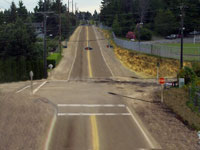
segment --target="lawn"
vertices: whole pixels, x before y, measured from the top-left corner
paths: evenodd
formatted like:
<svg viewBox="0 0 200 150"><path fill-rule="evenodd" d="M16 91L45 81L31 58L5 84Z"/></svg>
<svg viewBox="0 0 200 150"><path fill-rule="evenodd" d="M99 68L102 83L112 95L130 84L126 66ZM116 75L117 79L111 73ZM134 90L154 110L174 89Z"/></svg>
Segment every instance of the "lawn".
<svg viewBox="0 0 200 150"><path fill-rule="evenodd" d="M184 47L183 51L184 49L184 54L187 54L200 55L200 43L192 44L194 43L184 43ZM177 49L179 52L180 48L180 45L181 47L180 43L166 43L161 45L165 45L172 48L174 47L175 52Z"/></svg>

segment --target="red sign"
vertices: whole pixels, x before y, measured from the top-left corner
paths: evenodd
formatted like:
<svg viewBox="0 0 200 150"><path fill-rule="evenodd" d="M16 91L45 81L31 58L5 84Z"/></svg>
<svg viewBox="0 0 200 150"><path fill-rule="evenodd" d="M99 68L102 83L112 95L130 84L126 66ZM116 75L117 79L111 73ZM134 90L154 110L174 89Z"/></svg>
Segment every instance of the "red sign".
<svg viewBox="0 0 200 150"><path fill-rule="evenodd" d="M160 84L164 84L165 83L165 79L164 78L160 78L159 81Z"/></svg>

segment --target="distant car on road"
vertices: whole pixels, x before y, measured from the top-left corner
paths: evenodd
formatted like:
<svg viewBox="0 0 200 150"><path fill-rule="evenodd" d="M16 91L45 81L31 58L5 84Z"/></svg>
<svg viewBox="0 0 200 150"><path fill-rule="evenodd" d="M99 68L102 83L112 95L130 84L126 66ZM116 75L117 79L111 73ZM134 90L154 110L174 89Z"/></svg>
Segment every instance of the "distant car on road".
<svg viewBox="0 0 200 150"><path fill-rule="evenodd" d="M177 37L177 35L173 34L170 35L165 37L167 39L176 39Z"/></svg>
<svg viewBox="0 0 200 150"><path fill-rule="evenodd" d="M198 31L193 31L188 34L190 35L196 35L200 34L200 32Z"/></svg>

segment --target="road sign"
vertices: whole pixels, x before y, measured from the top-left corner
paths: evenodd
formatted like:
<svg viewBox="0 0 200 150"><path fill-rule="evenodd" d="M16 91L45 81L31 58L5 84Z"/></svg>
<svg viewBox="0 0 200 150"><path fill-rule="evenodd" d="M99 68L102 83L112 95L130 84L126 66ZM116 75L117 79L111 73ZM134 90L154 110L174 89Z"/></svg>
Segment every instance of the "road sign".
<svg viewBox="0 0 200 150"><path fill-rule="evenodd" d="M49 69L53 70L51 69L53 69L53 65L51 64L48 65Z"/></svg>
<svg viewBox="0 0 200 150"><path fill-rule="evenodd" d="M34 75L33 71L30 71L30 78L32 79Z"/></svg>
<svg viewBox="0 0 200 150"><path fill-rule="evenodd" d="M159 81L160 84L164 84L165 83L165 79L164 78L160 78Z"/></svg>
<svg viewBox="0 0 200 150"><path fill-rule="evenodd" d="M33 78L34 74L33 71L30 71L31 84L31 95L33 92Z"/></svg>

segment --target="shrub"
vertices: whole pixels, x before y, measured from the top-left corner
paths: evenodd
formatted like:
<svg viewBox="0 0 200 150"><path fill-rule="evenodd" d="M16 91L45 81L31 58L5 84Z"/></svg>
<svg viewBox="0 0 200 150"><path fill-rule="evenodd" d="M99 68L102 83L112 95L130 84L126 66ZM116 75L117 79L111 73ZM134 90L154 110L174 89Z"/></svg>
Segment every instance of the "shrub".
<svg viewBox="0 0 200 150"><path fill-rule="evenodd" d="M136 32L136 38L139 39L139 37L141 41L142 40L147 41L152 39L152 33L149 29L145 28L141 28L140 31L140 35L139 32L139 28Z"/></svg>
<svg viewBox="0 0 200 150"><path fill-rule="evenodd" d="M194 62L192 64L192 68L198 77L200 77L200 63Z"/></svg>
<svg viewBox="0 0 200 150"><path fill-rule="evenodd" d="M192 83L196 81L197 77L195 73L192 69L188 67L184 67L184 69L180 70L180 72L178 74L177 78L184 78L185 79L185 83L186 85Z"/></svg>
<svg viewBox="0 0 200 150"><path fill-rule="evenodd" d="M131 39L136 39L135 33L130 31L126 34L126 38Z"/></svg>

